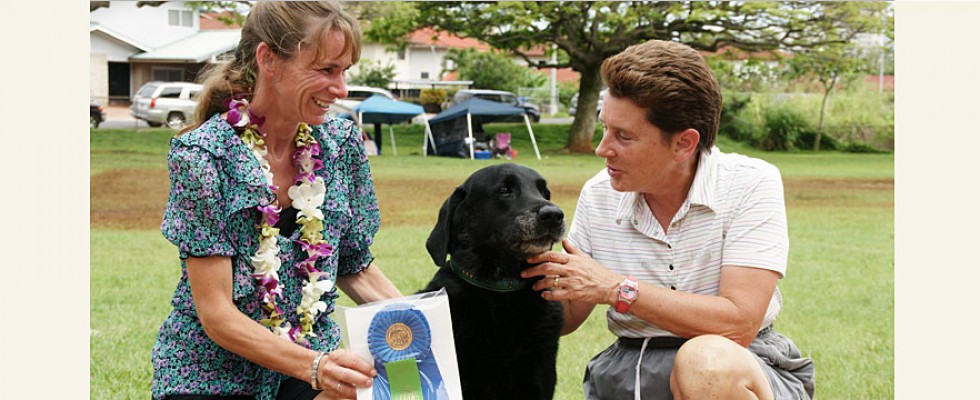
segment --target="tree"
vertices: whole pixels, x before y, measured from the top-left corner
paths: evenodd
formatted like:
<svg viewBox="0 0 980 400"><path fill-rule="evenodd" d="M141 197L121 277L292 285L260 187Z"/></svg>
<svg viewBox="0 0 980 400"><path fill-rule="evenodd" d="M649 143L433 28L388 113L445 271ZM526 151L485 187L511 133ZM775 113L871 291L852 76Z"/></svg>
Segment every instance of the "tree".
<svg viewBox="0 0 980 400"><path fill-rule="evenodd" d="M888 20L882 18L882 14L888 7L886 3L833 2L825 5L825 13L832 18L817 25L820 29L815 32L826 44L797 52L789 61L789 74L795 77L812 76L822 85L823 93L817 130L814 141L814 150L819 150L824 126L826 105L830 96L840 81L871 69L868 58L863 56L862 48L852 41L858 33L879 31Z"/></svg>
<svg viewBox="0 0 980 400"><path fill-rule="evenodd" d="M358 63L357 72L351 73L350 80L351 84L359 85L382 88L387 88L391 80L395 75L395 68L392 64L382 65L380 61L364 60Z"/></svg>
<svg viewBox="0 0 980 400"><path fill-rule="evenodd" d="M591 152L596 118L595 112L602 83L599 74L602 61L632 45L651 39L681 41L699 50L714 51L729 46L750 51L771 50L779 47L791 49L813 46L812 25L826 18L822 12L823 2L606 2L577 1L573 2L415 2L418 12L408 17L392 16L413 29L428 27L483 41L495 48L505 50L524 58L532 67L569 67L581 74L577 112L565 147L571 152ZM384 33L371 36L376 40L397 44L409 32L391 28L395 23L383 17L372 21L368 31L376 24L385 28ZM549 50L553 43L559 50L558 62L532 60L528 51L543 47ZM415 18L415 23L404 23L406 18Z"/></svg>
<svg viewBox="0 0 980 400"><path fill-rule="evenodd" d="M473 80L473 88L480 89L490 89L517 92L519 87L537 87L543 84L543 77L532 73L525 67L497 51L483 52L471 48L467 49L450 49L444 58L442 66L444 71L455 70L460 80Z"/></svg>

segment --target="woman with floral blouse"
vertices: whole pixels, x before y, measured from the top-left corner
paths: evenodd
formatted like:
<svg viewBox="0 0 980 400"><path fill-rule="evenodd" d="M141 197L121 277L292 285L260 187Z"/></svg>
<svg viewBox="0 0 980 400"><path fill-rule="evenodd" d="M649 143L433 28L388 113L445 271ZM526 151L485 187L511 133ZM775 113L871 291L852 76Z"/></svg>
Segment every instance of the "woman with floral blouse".
<svg viewBox="0 0 980 400"><path fill-rule="evenodd" d="M360 57L360 33L357 21L343 12L335 1L317 2L257 2L245 21L234 61L209 71L199 101L195 123L172 140L169 161L171 186L161 231L178 248L182 272L172 302L173 310L161 326L152 354L154 369L152 389L153 399L289 399L354 398L356 388L370 386L375 369L355 353L338 348L339 326L330 317L339 288L360 303L402 296L375 264L369 248L380 223L379 211L360 132L348 121L324 117L332 102L347 95L344 73Z"/></svg>

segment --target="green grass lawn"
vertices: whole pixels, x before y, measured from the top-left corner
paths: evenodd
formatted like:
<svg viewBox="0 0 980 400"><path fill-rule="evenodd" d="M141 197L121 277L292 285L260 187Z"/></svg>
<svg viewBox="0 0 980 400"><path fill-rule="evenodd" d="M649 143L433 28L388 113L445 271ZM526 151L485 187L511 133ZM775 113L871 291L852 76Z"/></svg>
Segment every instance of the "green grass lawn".
<svg viewBox="0 0 980 400"><path fill-rule="evenodd" d="M791 245L788 274L780 284L785 303L776 328L793 338L802 351L815 359L817 370L817 394L822 399L855 398L864 399L893 398L894 377L894 156L890 154L851 154L831 152L761 153L721 137L719 148L765 159L780 167L785 182ZM180 274L176 251L159 233L158 227L167 189L166 156L170 129L91 130L91 168L90 397L101 399L147 398L152 374L150 352L158 327L169 311L169 301ZM404 293L416 292L436 271L423 246L443 200L472 171L498 161L476 161L421 156L421 129L404 125L397 127L398 156L392 156L390 143L384 142L383 155L370 158L382 213L382 228L372 249L385 272ZM521 125L488 125L487 130L514 132L513 146L520 151L514 162L534 167L549 180L555 201L572 217L580 185L604 165L596 156L562 154L567 125L534 126L543 159L537 161L525 128ZM600 307L578 331L561 339L556 399L582 398L581 380L587 360L613 342ZM354 304L344 296L340 304Z"/></svg>

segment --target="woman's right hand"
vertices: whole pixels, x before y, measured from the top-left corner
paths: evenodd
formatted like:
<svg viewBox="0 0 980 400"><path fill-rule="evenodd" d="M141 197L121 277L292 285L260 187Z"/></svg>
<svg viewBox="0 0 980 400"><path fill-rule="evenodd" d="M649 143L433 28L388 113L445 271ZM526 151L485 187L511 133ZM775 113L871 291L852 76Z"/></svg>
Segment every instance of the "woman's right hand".
<svg viewBox="0 0 980 400"><path fill-rule="evenodd" d="M371 364L354 352L346 349L337 349L322 358L318 369L317 382L322 391L315 399L356 399L356 389L370 387L377 372Z"/></svg>

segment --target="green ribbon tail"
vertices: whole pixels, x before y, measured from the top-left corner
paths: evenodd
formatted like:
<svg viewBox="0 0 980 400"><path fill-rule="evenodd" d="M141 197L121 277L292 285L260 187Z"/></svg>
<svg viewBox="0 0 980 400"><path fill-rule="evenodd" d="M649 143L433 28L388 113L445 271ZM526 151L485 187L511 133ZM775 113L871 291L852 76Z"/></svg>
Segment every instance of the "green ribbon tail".
<svg viewBox="0 0 980 400"><path fill-rule="evenodd" d="M387 372L392 400L423 400L422 390L418 366L415 358L407 358L409 359L386 363L385 368Z"/></svg>

